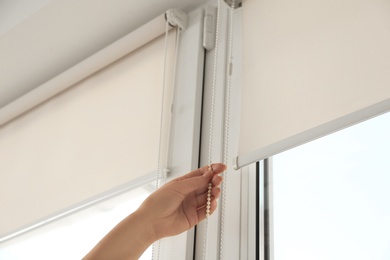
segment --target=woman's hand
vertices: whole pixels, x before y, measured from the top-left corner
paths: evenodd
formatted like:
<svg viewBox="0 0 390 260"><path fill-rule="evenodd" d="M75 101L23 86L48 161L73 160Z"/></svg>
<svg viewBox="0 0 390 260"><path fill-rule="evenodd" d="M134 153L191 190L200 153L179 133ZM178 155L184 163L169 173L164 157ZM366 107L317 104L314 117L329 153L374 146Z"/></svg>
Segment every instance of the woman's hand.
<svg viewBox="0 0 390 260"><path fill-rule="evenodd" d="M220 194L220 186L222 179L218 174L222 173L227 167L223 164L213 164L211 169L207 166L202 167L187 174L171 181L166 184L149 196L140 207L138 211L148 219L150 219L150 223L155 233L156 240L165 237L179 234L191 228L206 218L206 207L208 184L212 182L211 198L210 213L214 212L217 206L217 199Z"/></svg>
<svg viewBox="0 0 390 260"><path fill-rule="evenodd" d="M136 211L124 219L99 242L84 259L138 259L142 254L152 243L161 238L179 234L191 228L206 218L206 206L208 186L210 182L212 183L210 213L214 212L217 206L216 200L220 194L220 186L222 179L218 174L222 173L227 167L223 164L218 163L212 165L211 168L207 166L200 168L169 182L150 195Z"/></svg>

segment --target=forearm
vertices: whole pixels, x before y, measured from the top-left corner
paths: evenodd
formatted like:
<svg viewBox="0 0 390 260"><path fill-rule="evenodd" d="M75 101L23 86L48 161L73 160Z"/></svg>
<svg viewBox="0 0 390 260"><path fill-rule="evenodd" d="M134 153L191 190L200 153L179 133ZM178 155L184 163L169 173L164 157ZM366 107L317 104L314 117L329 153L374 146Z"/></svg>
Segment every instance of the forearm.
<svg viewBox="0 0 390 260"><path fill-rule="evenodd" d="M151 227L152 226L147 217L138 210L123 220L100 241L87 256L84 257L84 260L97 259L138 259L147 248L156 240L154 232Z"/></svg>

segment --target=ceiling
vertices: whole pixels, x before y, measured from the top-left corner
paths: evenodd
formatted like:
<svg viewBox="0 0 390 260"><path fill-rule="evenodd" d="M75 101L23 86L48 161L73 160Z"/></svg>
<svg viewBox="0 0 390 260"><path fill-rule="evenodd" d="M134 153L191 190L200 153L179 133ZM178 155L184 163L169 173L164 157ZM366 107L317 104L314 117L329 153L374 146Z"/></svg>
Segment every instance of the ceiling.
<svg viewBox="0 0 390 260"><path fill-rule="evenodd" d="M35 1L27 0L0 0L0 37L6 33L7 31L11 30L19 24L51 2L51 0L33 0Z"/></svg>
<svg viewBox="0 0 390 260"><path fill-rule="evenodd" d="M184 11L188 11L208 1L206 0L144 0L140 1L128 0L39 0L0 0L0 108L4 106L98 51L118 39L171 8L178 8Z"/></svg>

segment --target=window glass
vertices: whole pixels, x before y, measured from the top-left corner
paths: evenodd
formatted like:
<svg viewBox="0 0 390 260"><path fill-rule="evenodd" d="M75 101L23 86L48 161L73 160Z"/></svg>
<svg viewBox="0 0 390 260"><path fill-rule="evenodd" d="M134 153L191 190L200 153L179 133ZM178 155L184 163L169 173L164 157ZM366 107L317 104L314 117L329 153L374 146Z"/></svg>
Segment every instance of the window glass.
<svg viewBox="0 0 390 260"><path fill-rule="evenodd" d="M280 154L273 158L273 207L274 255L276 260L293 259L309 260L336 259L344 260L348 259L361 260L372 259L390 259L390 113L389 113Z"/></svg>
<svg viewBox="0 0 390 260"><path fill-rule="evenodd" d="M138 188L96 204L71 215L65 217L10 240L0 244L0 259L14 260L25 259L80 259L88 253L115 225L132 212L136 210L142 202L153 190L155 186L151 185ZM151 259L151 248L144 253L141 259Z"/></svg>

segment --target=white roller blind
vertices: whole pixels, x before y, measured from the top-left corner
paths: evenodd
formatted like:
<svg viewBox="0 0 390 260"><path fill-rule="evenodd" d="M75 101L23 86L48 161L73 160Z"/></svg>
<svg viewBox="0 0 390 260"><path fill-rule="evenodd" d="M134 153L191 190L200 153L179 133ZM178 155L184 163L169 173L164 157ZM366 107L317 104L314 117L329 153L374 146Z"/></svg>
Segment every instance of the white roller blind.
<svg viewBox="0 0 390 260"><path fill-rule="evenodd" d="M45 218L81 202L156 170L160 125L164 55L164 37L162 36L140 48L114 63L76 84L72 87L5 125L0 128L0 202L1 208L0 237ZM169 37L168 59L172 62L175 44L174 32ZM172 76L172 65L168 69L168 74Z"/></svg>
<svg viewBox="0 0 390 260"><path fill-rule="evenodd" d="M384 112L390 109L390 2L386 0L322 0L318 1L298 0L294 1L284 0L271 1L261 0L245 0L243 4L243 39L244 49L242 119L239 155L237 161L238 168L339 129Z"/></svg>

